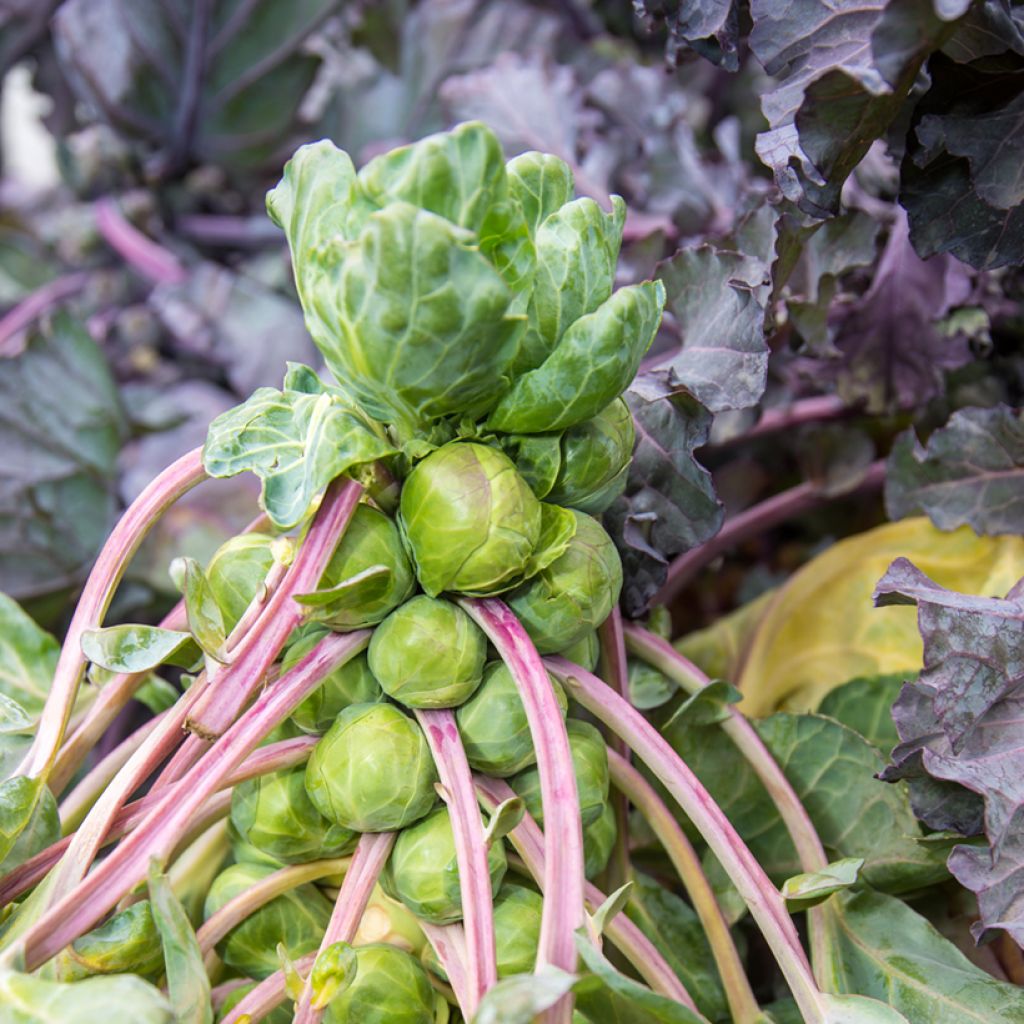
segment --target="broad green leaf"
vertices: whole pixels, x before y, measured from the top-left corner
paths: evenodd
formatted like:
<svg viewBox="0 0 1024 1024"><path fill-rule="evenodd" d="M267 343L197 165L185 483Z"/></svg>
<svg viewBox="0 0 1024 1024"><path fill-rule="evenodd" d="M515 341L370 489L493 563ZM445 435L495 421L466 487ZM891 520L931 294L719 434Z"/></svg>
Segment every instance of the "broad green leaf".
<svg viewBox="0 0 1024 1024"><path fill-rule="evenodd" d="M566 551L577 531L577 521L573 512L558 505L542 502L540 506L541 510L541 529L538 541L524 571L524 577L529 578L544 570Z"/></svg>
<svg viewBox="0 0 1024 1024"><path fill-rule="evenodd" d="M508 182L510 194L519 204L532 233L536 235L540 227L549 216L561 208L573 198L574 185L572 172L564 160L551 154L531 151L522 154L509 161L507 165Z"/></svg>
<svg viewBox="0 0 1024 1024"><path fill-rule="evenodd" d="M311 972L312 1004L315 1009L321 1009L327 1006L333 998L350 986L359 968L354 948L348 943L339 941L332 944L318 953Z"/></svg>
<svg viewBox="0 0 1024 1024"><path fill-rule="evenodd" d="M930 1024L1022 1024L1024 1020L1024 995L1019 987L997 980L970 962L959 950L905 903L879 892L841 892L825 907L830 954L828 968L830 985L839 993L855 993L887 1002L911 1022L926 1021Z"/></svg>
<svg viewBox="0 0 1024 1024"><path fill-rule="evenodd" d="M149 900L140 900L115 914L103 923L75 940L60 956L57 967L58 980L71 981L94 974L123 974L132 973L145 976L154 976L164 972L165 966L161 937L154 920L154 913Z"/></svg>
<svg viewBox="0 0 1024 1024"><path fill-rule="evenodd" d="M429 419L454 414L478 415L490 408L499 395L526 321L510 313L511 291L496 268L478 249L474 235L442 218L404 202L394 202L369 217L359 237L346 247L343 262L324 269L312 287L312 304L306 315L323 325L326 341L318 341L329 367L371 416L382 421L416 426Z"/></svg>
<svg viewBox="0 0 1024 1024"><path fill-rule="evenodd" d="M825 1009L824 1024L912 1024L906 1017L883 1001L858 995L840 996L822 993L819 998Z"/></svg>
<svg viewBox="0 0 1024 1024"><path fill-rule="evenodd" d="M0 1024L136 1024L172 1024L175 1019L171 1006L155 986L133 975L118 975L91 978L71 983L54 982L32 975L2 969L0 973Z"/></svg>
<svg viewBox="0 0 1024 1024"><path fill-rule="evenodd" d="M296 601L307 608L306 620L330 622L334 617L357 611L365 606L371 606L386 597L391 586L392 569L384 565L374 565L328 588L294 596Z"/></svg>
<svg viewBox="0 0 1024 1024"><path fill-rule="evenodd" d="M554 351L538 368L520 376L489 417L488 428L510 432L533 433L559 430L594 416L625 389L636 373L641 359L651 345L660 323L665 291L659 281L621 288L595 311L579 318L568 327Z"/></svg>
<svg viewBox="0 0 1024 1024"><path fill-rule="evenodd" d="M633 875L634 886L625 912L660 951L669 965L691 993L699 1009L712 1021L727 1017L728 1009L722 984L702 925L695 912L689 904L647 875L638 872Z"/></svg>
<svg viewBox="0 0 1024 1024"><path fill-rule="evenodd" d="M515 463L518 470L538 498L542 499L548 495L557 480L562 461L561 444L561 433L539 434L501 435L499 440L503 449Z"/></svg>
<svg viewBox="0 0 1024 1024"><path fill-rule="evenodd" d="M188 624L192 634L204 653L222 663L227 661L225 621L216 597L203 569L194 558L177 559L183 566L183 588Z"/></svg>
<svg viewBox="0 0 1024 1024"><path fill-rule="evenodd" d="M42 785L33 801L33 806L27 821L6 853L0 855L0 876L12 870L48 846L58 841L61 836L60 819L56 800L48 786ZM2 801L4 789L0 785L0 801ZM0 839L0 850L4 841Z"/></svg>
<svg viewBox="0 0 1024 1024"><path fill-rule="evenodd" d="M363 418L330 393L313 394L261 387L245 402L218 417L211 423L204 450L204 466L213 477L228 477L251 469L262 481L262 502L273 523L281 529L289 529L306 519L318 497L331 481L357 465L394 453L391 444L369 427Z"/></svg>
<svg viewBox="0 0 1024 1024"><path fill-rule="evenodd" d="M662 728L667 730L677 727L689 728L699 726L707 726L723 721L729 716L731 707L740 701L742 695L734 686L722 680L713 680L695 693L685 698Z"/></svg>
<svg viewBox="0 0 1024 1024"><path fill-rule="evenodd" d="M900 740L892 715L892 707L904 683L912 681L916 677L911 673L897 673L889 675L852 679L826 694L818 709L820 714L833 718L859 733L874 746L887 755Z"/></svg>
<svg viewBox="0 0 1024 1024"><path fill-rule="evenodd" d="M54 637L40 628L30 616L10 597L0 592L0 694L14 701L34 721L45 705L60 649Z"/></svg>
<svg viewBox="0 0 1024 1024"><path fill-rule="evenodd" d="M618 971L590 942L582 930L576 933L576 947L581 959L599 984L594 984L587 978L578 987L577 1006L582 1015L596 1024L704 1024L700 1016L682 1004L656 993Z"/></svg>
<svg viewBox="0 0 1024 1024"><path fill-rule="evenodd" d="M673 642L677 650L695 664L709 677L734 681L739 678L744 660L755 630L770 606L776 591L769 590L726 615L718 618L709 626L689 633Z"/></svg>
<svg viewBox="0 0 1024 1024"><path fill-rule="evenodd" d="M628 658L628 695L630 703L635 707L642 710L648 710L662 706L678 693L679 689L674 682L657 669L636 658Z"/></svg>
<svg viewBox="0 0 1024 1024"><path fill-rule="evenodd" d="M888 524L836 543L802 568L779 590L755 632L738 685L745 697L741 707L749 716L761 716L779 708L802 710L815 708L830 690L854 677L899 673L916 674L922 666L922 646L913 607L874 608L870 598L875 586L895 557L906 556L941 586L971 594L1005 594L1024 573L1024 538L1008 536L978 538L967 526L945 534L921 517Z"/></svg>
<svg viewBox="0 0 1024 1024"><path fill-rule="evenodd" d="M485 829L484 836L484 841L487 846L500 841L519 824L525 814L525 805L522 799L517 796L505 800L495 808Z"/></svg>
<svg viewBox="0 0 1024 1024"><path fill-rule="evenodd" d="M30 715L20 703L0 692L0 735L10 735L31 733L34 727L36 718Z"/></svg>
<svg viewBox="0 0 1024 1024"><path fill-rule="evenodd" d="M801 910L816 905L836 892L856 884L859 872L864 863L863 858L846 858L830 863L819 871L802 873L791 877L784 882L780 890L790 911Z"/></svg>
<svg viewBox="0 0 1024 1024"><path fill-rule="evenodd" d="M155 859L149 864L148 887L152 917L161 938L168 991L174 1011L176 1024L212 1024L213 1018L210 981L203 963L203 956L194 930L166 875L160 871L159 863Z"/></svg>
<svg viewBox="0 0 1024 1024"><path fill-rule="evenodd" d="M147 671L165 663L187 668L194 662L192 637L190 633L146 625L123 624L110 627L88 630L83 633L81 641L82 652L89 661L113 672L132 673Z"/></svg>
<svg viewBox="0 0 1024 1024"><path fill-rule="evenodd" d="M943 851L926 848L915 840L922 835L904 787L885 784L874 777L887 763L879 752L854 731L821 716L780 713L754 723L760 735L805 806L830 859L864 858L863 877L872 886L895 892L906 892L946 879ZM775 807L747 763L717 725L689 725L684 717L663 731L668 740L709 789L777 886L802 870L787 831Z"/></svg>
<svg viewBox="0 0 1024 1024"><path fill-rule="evenodd" d="M134 694L134 699L145 705L154 715L158 714L174 705L180 696L179 690L171 683L157 675L150 675Z"/></svg>
<svg viewBox="0 0 1024 1024"><path fill-rule="evenodd" d="M50 801L54 800L43 780L19 775L10 778L0 784L0 863L4 862L15 848L21 836L35 819L37 806L45 794L49 794Z"/></svg>
<svg viewBox="0 0 1024 1024"><path fill-rule="evenodd" d="M472 1024L530 1024L538 1014L552 1006L571 991L578 980L577 976L549 966L541 972L529 975L516 975L498 983L485 994L472 1020Z"/></svg>

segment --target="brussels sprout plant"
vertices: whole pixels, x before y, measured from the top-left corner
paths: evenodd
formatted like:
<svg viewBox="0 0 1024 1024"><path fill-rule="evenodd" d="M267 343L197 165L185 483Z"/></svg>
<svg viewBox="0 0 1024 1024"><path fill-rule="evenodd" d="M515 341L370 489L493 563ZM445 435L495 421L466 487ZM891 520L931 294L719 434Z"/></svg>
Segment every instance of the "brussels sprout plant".
<svg viewBox="0 0 1024 1024"><path fill-rule="evenodd" d="M151 1020L387 1024L655 1021L776 1021L744 972L729 925L750 914L789 992L779 1011L815 1024L904 1020L883 1002L849 994L829 976L824 932L835 924L821 900L854 884L861 861L828 862L814 826L760 735L698 670L658 637L631 626L631 651L671 694L691 693L705 724L728 731L736 762L762 780L781 810L795 854L788 902L688 764L627 697L641 675L628 672L621 615L622 561L600 518L625 486L637 434L623 395L658 332L666 294L660 281L613 288L626 208L575 197L572 172L560 158L530 151L506 162L495 134L478 121L377 156L360 169L327 140L299 148L267 199L271 219L286 233L307 328L333 377L290 363L281 389L263 388L212 422L205 445L174 463L141 494L112 533L85 588L38 716L4 696L0 728L24 739L0 790L0 987L132 985ZM261 518L208 561L176 560L172 572L182 599L160 625L102 625L127 562L156 520L195 484L245 472L261 480ZM166 696L159 713L84 773L82 736L99 736L142 687ZM653 917L651 886L682 908L677 918ZM688 902L660 887L646 872L679 877ZM708 984L700 983L690 952L706 961ZM7 1010L0 1001L0 1021L38 1020ZM807 913L804 934L793 923L795 908Z"/></svg>

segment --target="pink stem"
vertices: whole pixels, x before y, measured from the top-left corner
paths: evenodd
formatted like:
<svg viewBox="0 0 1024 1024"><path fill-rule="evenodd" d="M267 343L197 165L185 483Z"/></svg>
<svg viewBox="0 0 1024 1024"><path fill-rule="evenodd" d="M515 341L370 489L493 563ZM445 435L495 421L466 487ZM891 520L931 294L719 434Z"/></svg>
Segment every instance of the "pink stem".
<svg viewBox="0 0 1024 1024"><path fill-rule="evenodd" d="M469 980L466 965L467 953L465 932L461 924L437 925L419 919L418 924L432 947L447 977L464 1017L467 1017L466 1007L470 1000Z"/></svg>
<svg viewBox="0 0 1024 1024"><path fill-rule="evenodd" d="M819 1020L819 992L794 926L778 891L716 803L694 774L643 716L595 676L563 658L551 657L544 661L584 707L619 734L669 791L703 837L745 902L771 949L802 1013L809 1020Z"/></svg>
<svg viewBox="0 0 1024 1024"><path fill-rule="evenodd" d="M321 953L336 942L352 942L373 890L392 850L397 833L365 833L361 835L344 878L329 922L320 946ZM324 1010L312 1007L313 994L310 973L296 1008L293 1024L320 1024Z"/></svg>
<svg viewBox="0 0 1024 1024"><path fill-rule="evenodd" d="M244 997L230 1012L224 1019L223 1024L240 1024L244 1020L246 1024L256 1024L287 1000L286 980L283 971L277 971L261 982ZM316 954L309 954L294 961L294 967L300 974L311 971L316 959Z"/></svg>
<svg viewBox="0 0 1024 1024"><path fill-rule="evenodd" d="M215 743L201 764L186 777L180 786L166 792L138 828L71 893L49 909L22 938L26 962L32 971L96 922L126 892L143 880L151 857L163 860L187 826L191 816L271 731L285 719L333 671L364 649L370 637L365 630L344 635L328 634L299 664L260 696L248 711Z"/></svg>
<svg viewBox="0 0 1024 1024"><path fill-rule="evenodd" d="M154 283L179 284L187 279L187 271L175 255L146 236L125 219L115 202L109 198L102 198L95 203L96 226L105 240L125 261L140 273Z"/></svg>
<svg viewBox="0 0 1024 1024"><path fill-rule="evenodd" d="M47 701L38 725L34 741L17 773L33 777L46 776L51 769L59 751L86 663L80 647L84 631L100 626L118 583L129 561L146 535L160 517L175 501L206 477L198 447L180 458L158 476L127 509L111 533L90 574L66 634Z"/></svg>
<svg viewBox="0 0 1024 1024"><path fill-rule="evenodd" d="M575 932L583 923L584 863L581 820L575 775L566 728L544 664L518 619L501 600L491 599L460 599L460 604L484 630L516 682L526 713L536 754L546 829L545 846L544 900L536 969L540 971L547 963L571 973L576 967ZM568 995L541 1018L554 1024L571 1021L573 998Z"/></svg>
<svg viewBox="0 0 1024 1024"><path fill-rule="evenodd" d="M475 1013L480 999L497 981L496 950L493 916L493 897L489 875L488 852L471 772L457 727L454 712L450 710L417 710L416 715L430 746L448 809L455 842L467 953L468 990L469 1003L462 1008L468 1018Z"/></svg>
<svg viewBox="0 0 1024 1024"><path fill-rule="evenodd" d="M606 922L606 931L610 940L623 952L653 990L696 1010L692 997L657 949L644 934L625 914L621 912ZM539 881L545 877L545 837L536 821L527 813L509 835L529 871ZM487 803L496 806L516 795L507 782L476 775L474 779L477 788ZM605 902L606 896L594 885L585 883L585 899L591 910L596 910Z"/></svg>
<svg viewBox="0 0 1024 1024"><path fill-rule="evenodd" d="M806 482L775 495L726 520L719 533L704 543L679 556L670 564L665 581L653 599L653 604L669 604L691 582L696 575L726 550L779 524L837 499L866 493L881 488L885 477L885 461L879 460L871 465L857 485L841 494L834 494L823 491L818 483Z"/></svg>
<svg viewBox="0 0 1024 1024"><path fill-rule="evenodd" d="M723 448L809 423L832 420L857 411L834 395L823 395L798 400L789 405L765 410L756 424L746 431L710 447Z"/></svg>
<svg viewBox="0 0 1024 1024"><path fill-rule="evenodd" d="M19 334L42 314L59 302L76 294L84 289L89 279L89 274L79 272L61 276L47 283L34 291L5 314L0 321L0 358L9 358L18 354L12 344Z"/></svg>
<svg viewBox="0 0 1024 1024"><path fill-rule="evenodd" d="M227 729L260 686L291 633L302 622L303 610L293 599L295 595L315 590L355 510L362 492L361 485L347 478L339 478L328 487L320 507L297 554L284 579L266 603L256 622L234 650L231 662L218 677L216 686L211 686L197 702L188 719L188 727L204 739L215 739ZM203 753L198 744L192 744L197 753Z"/></svg>

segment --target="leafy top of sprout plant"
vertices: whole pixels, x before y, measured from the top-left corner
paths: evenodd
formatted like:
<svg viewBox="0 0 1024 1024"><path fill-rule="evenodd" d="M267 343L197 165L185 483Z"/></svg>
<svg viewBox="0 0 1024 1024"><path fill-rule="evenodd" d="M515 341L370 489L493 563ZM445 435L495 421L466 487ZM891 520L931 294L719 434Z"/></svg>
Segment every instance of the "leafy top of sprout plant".
<svg viewBox="0 0 1024 1024"><path fill-rule="evenodd" d="M230 1024L264 1018L290 1000L296 1024L391 1022L600 1022L609 1005L619 1017L700 1024L717 1015L664 938L623 912L643 880L630 866L629 820L611 785L640 811L697 910L736 1024L764 1020L714 892L689 841L650 783L607 743L626 744L686 814L763 935L800 1015L810 1024L902 1022L899 1011L837 981L826 937L838 903L814 904L858 885L858 858L828 864L817 832L759 735L705 679L687 712L725 731L778 804L803 872L785 890L808 913L809 959L782 895L710 794L657 729L623 698L629 687L618 606L622 563L598 517L622 487L636 434L622 395L658 331L665 295L660 281L613 289L625 206L573 198L573 175L558 157L528 152L506 163L495 135L477 122L377 157L357 173L349 156L325 141L299 149L267 204L287 236L307 326L335 380L292 363L280 389L264 388L213 422L203 452L189 454L146 490L110 538L76 613L33 744L0 788L0 888L14 905L0 936L0 987L37 1006L112 1005L124 987L101 977L108 963L159 979L150 957L157 932L170 1002L149 981L131 978L146 1020L209 1022L215 1001ZM157 517L196 482L246 471L260 477L265 525L226 544L208 565L177 563L182 602L160 626L101 624L127 561ZM187 669L189 685L105 767L72 838L58 842L54 796L47 787L71 718L95 714L76 703L87 658L114 697L97 703L100 722L163 665ZM392 944L353 944L379 879L428 938L437 987L417 960ZM70 945L83 980L52 984L36 974ZM149 885L151 916L116 909L144 881ZM652 659L669 680L694 679L672 654ZM29 712L5 696L3 723L22 731ZM600 952L604 934L630 969L623 974ZM526 888L499 889L509 867L521 872ZM605 681L593 676L597 629ZM116 957L102 947L125 932Z"/></svg>

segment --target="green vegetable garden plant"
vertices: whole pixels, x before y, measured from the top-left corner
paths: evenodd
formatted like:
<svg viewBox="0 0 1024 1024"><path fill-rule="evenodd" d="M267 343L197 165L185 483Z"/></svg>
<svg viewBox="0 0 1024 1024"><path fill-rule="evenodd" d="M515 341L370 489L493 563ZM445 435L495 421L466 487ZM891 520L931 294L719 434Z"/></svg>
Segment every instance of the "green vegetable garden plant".
<svg viewBox="0 0 1024 1024"><path fill-rule="evenodd" d="M478 121L354 164L329 141L300 147L267 199L270 216L287 236L306 325L332 376L290 363L280 389L264 387L212 422L205 445L168 466L125 511L92 568L60 650L7 598L3 618L21 638L25 677L53 673L37 709L0 694L5 774L0 799L0 1021L399 1024L578 1022L885 1024L936 1019L910 965L879 978L861 939L880 928L897 952L904 929L953 975L975 1020L1024 1021L1020 990L979 970L897 899L946 878L947 834L924 834L895 788L872 780L874 748L836 715L747 719L733 687L708 675L665 639L662 621L623 623L623 563L601 517L625 490L636 443L634 415L622 396L654 342L667 296L662 279L615 288L625 204L575 197L573 172L560 157L529 151L506 162L499 139ZM182 599L159 625L102 625L128 563L156 522L199 482L253 472L262 484L259 514L205 564L179 557L169 568ZM941 671L943 655L926 647L956 614L999 615L1020 629L1020 597L974 599L944 591L904 561L879 584L879 603L919 603L928 671ZM848 758L883 795L857 843L828 817L830 758ZM88 768L79 769L119 712L144 686L166 695L160 711ZM736 829L738 794L757 791L771 842L755 849ZM826 733L818 778L800 750L815 730ZM180 692L156 674L182 671Z"/></svg>

